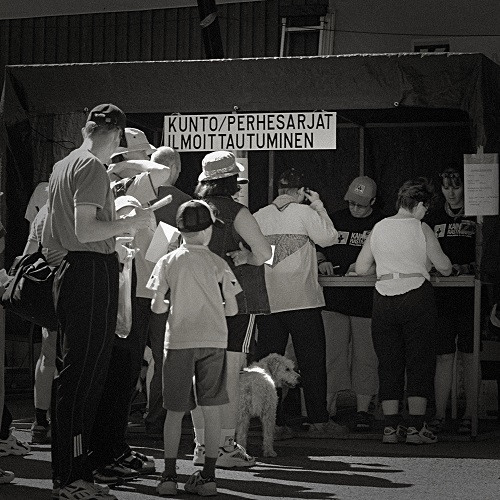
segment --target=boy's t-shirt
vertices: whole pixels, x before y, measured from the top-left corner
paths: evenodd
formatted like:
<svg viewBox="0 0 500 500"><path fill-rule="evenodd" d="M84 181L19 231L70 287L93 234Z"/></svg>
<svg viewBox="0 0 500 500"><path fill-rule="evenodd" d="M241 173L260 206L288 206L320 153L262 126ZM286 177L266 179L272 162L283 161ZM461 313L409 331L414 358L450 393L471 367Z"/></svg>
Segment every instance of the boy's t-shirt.
<svg viewBox="0 0 500 500"><path fill-rule="evenodd" d="M227 348L227 329L224 305L224 300L229 297L235 297L242 289L228 264L220 257L209 250L207 246L184 244L177 249L167 254L158 261L147 285L149 289L165 293L170 290L170 308L167 321L164 347L170 349L207 348Z"/></svg>

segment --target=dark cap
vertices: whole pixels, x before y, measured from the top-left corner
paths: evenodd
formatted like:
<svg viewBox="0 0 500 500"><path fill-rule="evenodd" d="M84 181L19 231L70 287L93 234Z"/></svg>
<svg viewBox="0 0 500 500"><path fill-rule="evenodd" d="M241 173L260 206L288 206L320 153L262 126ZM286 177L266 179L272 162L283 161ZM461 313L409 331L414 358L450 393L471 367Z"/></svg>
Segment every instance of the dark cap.
<svg viewBox="0 0 500 500"><path fill-rule="evenodd" d="M281 174L278 183L278 188L301 188L305 186L304 174L296 169L289 169Z"/></svg>
<svg viewBox="0 0 500 500"><path fill-rule="evenodd" d="M201 200L191 200L181 204L177 211L176 220L177 228L182 232L195 232L204 230L214 224L217 220L212 210L208 204Z"/></svg>
<svg viewBox="0 0 500 500"><path fill-rule="evenodd" d="M98 124L103 124L107 123L112 124L124 129L126 125L126 116L121 109L116 106L112 104L101 104L92 109L88 115L87 122L92 121Z"/></svg>

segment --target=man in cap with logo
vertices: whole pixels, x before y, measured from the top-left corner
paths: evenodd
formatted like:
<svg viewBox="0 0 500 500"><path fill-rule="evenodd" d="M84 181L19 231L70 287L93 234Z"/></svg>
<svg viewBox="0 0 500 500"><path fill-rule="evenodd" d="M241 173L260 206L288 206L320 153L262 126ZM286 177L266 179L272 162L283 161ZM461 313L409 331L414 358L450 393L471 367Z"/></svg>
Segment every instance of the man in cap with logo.
<svg viewBox="0 0 500 500"><path fill-rule="evenodd" d="M335 414L336 410L335 405L337 393L343 390L353 390L356 394L357 412L353 425L354 431L369 431L372 424L372 418L368 411L372 397L378 393L378 361L373 345L371 334L371 315L373 290L365 287L324 287L324 293L326 306L322 314L325 326L327 354L327 404L330 414ZM353 272L356 259L373 226L385 216L375 205L377 185L370 177L360 176L352 181L343 199L348 202L348 207L332 214L331 218L338 232L335 243L330 247L317 247L318 266L320 274L330 276L343 276Z"/></svg>
<svg viewBox="0 0 500 500"><path fill-rule="evenodd" d="M100 424L96 420L105 410L100 410L101 396L106 380L116 325L118 301L119 264L115 249L115 236L146 227L150 220L149 211L137 208L134 214L120 219L116 218L114 199L105 167L118 146L126 123L125 113L112 104L102 104L92 109L82 130L84 140L81 146L55 165L49 181L48 202L48 213L44 227L42 242L45 247L67 251L54 282L54 294L59 325L57 371L53 394L53 426L52 459L54 486L53 494L62 499L91 498L111 500L117 498L106 489L95 485L90 457L93 427Z"/></svg>
<svg viewBox="0 0 500 500"><path fill-rule="evenodd" d="M271 315L257 316L258 335L256 356L259 360L271 353L284 354L290 334L301 375L306 407L310 425L307 435L312 438L332 437L345 433L346 429L330 420L326 407L326 381L325 336L321 310L325 303L321 286L318 281L318 268L314 244L324 246L332 245L336 239L337 232L321 201L318 193L308 189L302 172L293 169L283 172L278 183L278 197L269 205L256 212L254 216L267 240L275 249L272 263L264 267L271 311ZM292 432L286 426L282 416L277 414L277 435L283 439ZM311 205L303 204L306 199Z"/></svg>

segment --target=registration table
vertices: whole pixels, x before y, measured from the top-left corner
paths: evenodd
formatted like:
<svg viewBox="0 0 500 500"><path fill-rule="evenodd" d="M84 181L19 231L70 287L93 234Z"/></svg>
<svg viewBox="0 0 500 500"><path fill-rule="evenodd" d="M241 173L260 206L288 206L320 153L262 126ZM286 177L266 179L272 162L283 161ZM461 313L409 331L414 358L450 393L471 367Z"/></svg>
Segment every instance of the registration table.
<svg viewBox="0 0 500 500"><path fill-rule="evenodd" d="M431 282L434 287L473 287L475 291L474 296L474 373L479 377L480 332L481 319L480 317L481 289L481 281L476 279L474 275L462 275L458 276L440 277L442 276L431 276ZM319 275L319 283L324 287L374 287L376 280L376 275L362 276L357 275L341 276L323 276ZM478 410L477 405L473 408L471 437L476 438L478 429ZM456 419L456 386L452 391L452 417ZM474 387L478 387L479 380L476 380Z"/></svg>

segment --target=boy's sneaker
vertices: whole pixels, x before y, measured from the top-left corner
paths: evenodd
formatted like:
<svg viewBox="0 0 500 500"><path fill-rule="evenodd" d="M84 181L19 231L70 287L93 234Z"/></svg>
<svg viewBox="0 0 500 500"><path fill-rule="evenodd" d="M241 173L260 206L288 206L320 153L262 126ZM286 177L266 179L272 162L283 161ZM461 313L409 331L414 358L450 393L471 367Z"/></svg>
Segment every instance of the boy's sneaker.
<svg viewBox="0 0 500 500"><path fill-rule="evenodd" d="M50 425L45 426L39 425L34 421L31 427L31 444L51 444L51 432Z"/></svg>
<svg viewBox="0 0 500 500"><path fill-rule="evenodd" d="M382 442L388 444L396 444L400 442L404 442L407 437L407 428L399 424L395 430L393 426L385 426L384 431Z"/></svg>
<svg viewBox="0 0 500 500"><path fill-rule="evenodd" d="M0 439L0 456L15 455L25 455L30 452L30 446L26 443L19 440L12 434L12 428L8 437L4 440Z"/></svg>
<svg viewBox="0 0 500 500"><path fill-rule="evenodd" d="M6 471L2 469L0 469L0 484L6 484L11 482L15 477L14 473L10 471Z"/></svg>
<svg viewBox="0 0 500 500"><path fill-rule="evenodd" d="M338 424L331 420L327 422L323 423L314 423L310 425L307 431L304 435L304 437L309 438L334 438L346 435L348 431L347 427Z"/></svg>
<svg viewBox="0 0 500 500"><path fill-rule="evenodd" d="M116 496L112 495L107 489L95 484L82 480L77 480L60 489L59 494L59 500L118 500Z"/></svg>
<svg viewBox="0 0 500 500"><path fill-rule="evenodd" d="M189 477L188 481L185 484L184 489L186 492L199 494L197 495L201 496L216 496L217 494L215 479L214 477L203 478L201 475L201 471L197 471Z"/></svg>
<svg viewBox="0 0 500 500"><path fill-rule="evenodd" d="M172 476L162 476L156 488L157 493L162 496L171 496L176 495L178 491L177 488L177 475Z"/></svg>
<svg viewBox="0 0 500 500"><path fill-rule="evenodd" d="M437 438L428 428L425 422L419 432L415 427L408 427L407 431L406 442L408 444L432 444L437 442Z"/></svg>
<svg viewBox="0 0 500 500"><path fill-rule="evenodd" d="M139 474L148 474L156 472L154 458L135 451L131 450L125 454L117 460L117 463L122 466L135 470Z"/></svg>
<svg viewBox="0 0 500 500"><path fill-rule="evenodd" d="M358 411L355 416L354 421L353 430L357 432L367 432L371 430L372 424L372 416L368 412L362 411Z"/></svg>
<svg viewBox="0 0 500 500"><path fill-rule="evenodd" d="M235 443L234 448L231 450L221 447L219 448L219 452L216 464L217 467L227 468L238 467L252 467L256 463L255 458L247 454L245 449L241 446ZM193 465L204 465L205 461L205 446L203 445L196 444L193 457Z"/></svg>

